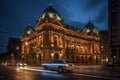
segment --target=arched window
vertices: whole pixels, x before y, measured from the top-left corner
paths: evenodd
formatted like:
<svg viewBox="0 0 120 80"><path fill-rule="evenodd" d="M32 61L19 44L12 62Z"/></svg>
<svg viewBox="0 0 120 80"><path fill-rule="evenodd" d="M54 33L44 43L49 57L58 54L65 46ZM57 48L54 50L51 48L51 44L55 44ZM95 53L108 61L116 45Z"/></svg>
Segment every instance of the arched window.
<svg viewBox="0 0 120 80"><path fill-rule="evenodd" d="M54 46L58 46L59 43L59 39L57 35L54 35Z"/></svg>
<svg viewBox="0 0 120 80"><path fill-rule="evenodd" d="M40 45L41 44L42 36L39 36L38 39L38 44Z"/></svg>
<svg viewBox="0 0 120 80"><path fill-rule="evenodd" d="M78 54L79 50L79 46L76 46L76 51Z"/></svg>

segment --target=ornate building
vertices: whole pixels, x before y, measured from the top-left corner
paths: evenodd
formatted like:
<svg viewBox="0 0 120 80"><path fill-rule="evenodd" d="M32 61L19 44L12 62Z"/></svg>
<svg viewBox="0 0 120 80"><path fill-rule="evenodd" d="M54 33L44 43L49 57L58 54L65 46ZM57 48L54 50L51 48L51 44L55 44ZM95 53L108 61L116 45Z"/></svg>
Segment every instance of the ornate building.
<svg viewBox="0 0 120 80"><path fill-rule="evenodd" d="M51 6L53 5L49 5L43 12L40 17L36 22L36 26L35 30L33 29L31 25L28 25L25 30L21 38L22 44L22 50L21 55L22 53L22 59L28 62L34 62L39 63L43 61L47 61L57 59L66 59L70 61L75 63L88 64L95 64L100 63L100 42L100 37L98 29L89 21L88 22L82 30L79 29L68 25L65 25L63 20L59 13Z"/></svg>

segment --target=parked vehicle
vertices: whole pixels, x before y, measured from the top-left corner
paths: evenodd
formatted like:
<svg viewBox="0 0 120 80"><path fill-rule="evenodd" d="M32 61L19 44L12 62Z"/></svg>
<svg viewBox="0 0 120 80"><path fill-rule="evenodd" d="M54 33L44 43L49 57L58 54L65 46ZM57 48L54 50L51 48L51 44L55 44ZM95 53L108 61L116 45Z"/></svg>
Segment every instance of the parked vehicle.
<svg viewBox="0 0 120 80"><path fill-rule="evenodd" d="M19 68L26 68L27 67L27 63L18 62L17 64L16 62L16 67Z"/></svg>
<svg viewBox="0 0 120 80"><path fill-rule="evenodd" d="M4 64L7 66L13 66L13 62L9 61Z"/></svg>
<svg viewBox="0 0 120 80"><path fill-rule="evenodd" d="M50 61L42 64L43 69L46 70L55 70L59 72L70 71L74 69L74 64L69 62L70 61L64 60L53 60L55 61Z"/></svg>

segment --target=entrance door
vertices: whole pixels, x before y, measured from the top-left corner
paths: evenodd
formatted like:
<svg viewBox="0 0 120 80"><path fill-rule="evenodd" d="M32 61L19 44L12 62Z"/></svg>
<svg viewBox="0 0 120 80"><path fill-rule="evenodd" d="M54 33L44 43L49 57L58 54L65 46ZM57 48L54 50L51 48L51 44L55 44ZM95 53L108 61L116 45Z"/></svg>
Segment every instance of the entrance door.
<svg viewBox="0 0 120 80"><path fill-rule="evenodd" d="M54 56L54 60L59 59L59 57L58 53L55 53Z"/></svg>

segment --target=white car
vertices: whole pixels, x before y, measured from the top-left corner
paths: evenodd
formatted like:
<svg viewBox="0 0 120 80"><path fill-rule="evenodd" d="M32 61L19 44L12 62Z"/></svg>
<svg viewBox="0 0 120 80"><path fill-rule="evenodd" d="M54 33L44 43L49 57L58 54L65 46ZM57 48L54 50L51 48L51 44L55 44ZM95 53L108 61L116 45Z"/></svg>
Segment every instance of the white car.
<svg viewBox="0 0 120 80"><path fill-rule="evenodd" d="M74 64L69 62L70 61L62 60L55 60L53 61L47 62L42 64L43 69L46 70L55 70L59 72L70 71L74 69Z"/></svg>

